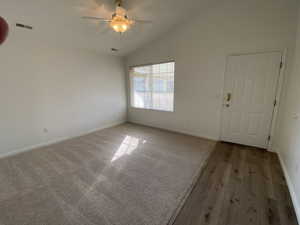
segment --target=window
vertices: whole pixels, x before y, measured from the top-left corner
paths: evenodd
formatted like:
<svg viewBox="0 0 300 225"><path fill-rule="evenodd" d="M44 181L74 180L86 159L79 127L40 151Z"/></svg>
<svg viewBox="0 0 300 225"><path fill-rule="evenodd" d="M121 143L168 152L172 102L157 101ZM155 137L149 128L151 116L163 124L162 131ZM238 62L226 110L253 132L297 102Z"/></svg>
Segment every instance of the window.
<svg viewBox="0 0 300 225"><path fill-rule="evenodd" d="M134 67L130 69L131 91L131 105L134 107L139 108L159 110L166 111L174 111L174 72L175 62L169 62L167 63L155 64L151 65Z"/></svg>

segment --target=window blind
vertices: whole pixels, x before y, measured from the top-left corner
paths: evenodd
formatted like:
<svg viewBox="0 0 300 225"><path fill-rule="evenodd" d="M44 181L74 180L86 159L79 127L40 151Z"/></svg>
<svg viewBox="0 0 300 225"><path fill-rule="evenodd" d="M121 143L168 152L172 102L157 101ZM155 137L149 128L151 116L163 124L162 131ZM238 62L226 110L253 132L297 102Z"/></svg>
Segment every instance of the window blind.
<svg viewBox="0 0 300 225"><path fill-rule="evenodd" d="M144 66L140 66L131 68L130 72L131 86L131 106L138 108L149 109L167 111L174 111L174 78L175 62L169 62L167 63L163 63Z"/></svg>

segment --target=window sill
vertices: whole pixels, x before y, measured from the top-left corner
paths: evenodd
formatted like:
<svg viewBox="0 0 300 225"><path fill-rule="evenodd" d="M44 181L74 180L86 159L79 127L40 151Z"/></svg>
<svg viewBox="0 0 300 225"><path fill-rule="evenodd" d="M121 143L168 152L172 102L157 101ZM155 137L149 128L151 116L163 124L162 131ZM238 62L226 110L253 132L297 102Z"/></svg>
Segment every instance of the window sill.
<svg viewBox="0 0 300 225"><path fill-rule="evenodd" d="M145 111L152 111L157 112L170 113L174 113L175 111L176 110L170 111L166 110L154 109L141 108L132 106L129 107L136 110Z"/></svg>

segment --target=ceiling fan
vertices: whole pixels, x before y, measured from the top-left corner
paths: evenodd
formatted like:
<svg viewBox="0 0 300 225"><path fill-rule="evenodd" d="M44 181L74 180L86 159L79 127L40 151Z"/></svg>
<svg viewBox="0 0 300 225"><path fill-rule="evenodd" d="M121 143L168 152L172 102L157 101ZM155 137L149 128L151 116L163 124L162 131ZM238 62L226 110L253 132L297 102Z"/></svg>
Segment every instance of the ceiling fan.
<svg viewBox="0 0 300 225"><path fill-rule="evenodd" d="M116 32L121 33L119 34L126 32L130 27L136 23L152 23L151 21L143 20L129 19L127 15L127 11L126 9L122 7L122 4L123 0L115 0L116 5L116 9L114 13L113 12L112 17L111 19L107 19L103 18L86 16L82 17L84 19L99 20L97 21L109 23L110 27Z"/></svg>

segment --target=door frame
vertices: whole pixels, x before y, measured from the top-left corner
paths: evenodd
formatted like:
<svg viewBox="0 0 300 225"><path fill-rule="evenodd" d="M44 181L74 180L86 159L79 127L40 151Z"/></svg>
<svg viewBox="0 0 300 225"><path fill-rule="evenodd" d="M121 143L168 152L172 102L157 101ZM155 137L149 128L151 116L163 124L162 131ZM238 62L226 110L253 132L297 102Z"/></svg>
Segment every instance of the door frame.
<svg viewBox="0 0 300 225"><path fill-rule="evenodd" d="M220 125L219 136L219 140L221 140L222 134L223 109L224 100L225 92L225 82L228 63L228 61L229 57L234 56L250 55L255 54L260 54L277 52L281 53L281 58L282 66L278 71L279 74L277 84L275 98L276 102L276 106L274 107L272 116L272 120L269 133L270 133L270 140L267 147L267 150L273 152L274 150L272 143L273 145L273 138L278 120L278 113L281 100L281 95L285 78L286 65L287 59L288 49L286 48L283 50L268 50L243 52L237 53L233 53L226 55L225 66L225 70L223 76L222 97L221 95L220 111L221 115L220 116Z"/></svg>

